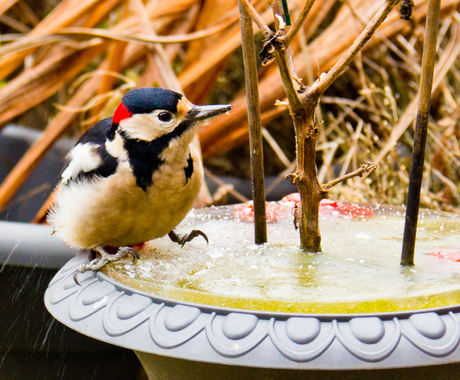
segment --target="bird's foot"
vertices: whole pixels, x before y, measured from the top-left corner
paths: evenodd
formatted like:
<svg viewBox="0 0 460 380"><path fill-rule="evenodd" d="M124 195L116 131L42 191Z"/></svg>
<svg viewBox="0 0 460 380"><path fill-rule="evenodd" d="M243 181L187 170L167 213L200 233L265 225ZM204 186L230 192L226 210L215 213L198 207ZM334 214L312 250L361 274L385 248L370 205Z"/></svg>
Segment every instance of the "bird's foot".
<svg viewBox="0 0 460 380"><path fill-rule="evenodd" d="M115 262L119 260L127 255L132 255L134 262L140 258L136 250L130 247L119 247L116 254L109 254L102 246L98 246L93 249L102 256L95 258L87 264L81 264L75 271L73 275L74 280L77 285L81 285L80 284L77 277L79 273L83 273L89 270L94 272L99 270L107 264L111 262Z"/></svg>
<svg viewBox="0 0 460 380"><path fill-rule="evenodd" d="M177 234L173 229L168 235L170 239L174 242L180 244L182 248L186 243L192 241L195 237L202 236L206 241L209 245L209 241L205 233L199 230L192 230L190 233L182 235Z"/></svg>

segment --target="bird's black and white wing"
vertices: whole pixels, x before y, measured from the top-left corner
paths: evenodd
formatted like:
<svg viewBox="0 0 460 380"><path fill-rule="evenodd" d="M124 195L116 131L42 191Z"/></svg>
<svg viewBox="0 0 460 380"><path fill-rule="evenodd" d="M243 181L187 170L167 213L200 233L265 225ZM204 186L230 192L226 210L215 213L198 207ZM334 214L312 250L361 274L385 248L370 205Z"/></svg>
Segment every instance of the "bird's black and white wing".
<svg viewBox="0 0 460 380"><path fill-rule="evenodd" d="M105 143L107 139L107 134L112 126L112 118L107 118L99 122L92 127L80 138L75 146L68 154L69 163L62 173L62 183L65 185L73 181L91 180L97 177L107 177L115 173L118 165L117 159L109 154L106 149Z"/></svg>

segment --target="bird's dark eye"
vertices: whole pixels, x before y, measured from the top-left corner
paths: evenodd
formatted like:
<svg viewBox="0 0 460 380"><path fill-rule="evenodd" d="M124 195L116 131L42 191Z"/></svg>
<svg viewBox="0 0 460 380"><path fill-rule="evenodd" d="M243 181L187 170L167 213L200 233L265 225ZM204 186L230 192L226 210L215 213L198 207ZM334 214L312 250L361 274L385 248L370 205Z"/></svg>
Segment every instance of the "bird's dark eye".
<svg viewBox="0 0 460 380"><path fill-rule="evenodd" d="M172 120L173 116L171 113L167 112L162 112L158 114L158 119L162 122L168 122Z"/></svg>

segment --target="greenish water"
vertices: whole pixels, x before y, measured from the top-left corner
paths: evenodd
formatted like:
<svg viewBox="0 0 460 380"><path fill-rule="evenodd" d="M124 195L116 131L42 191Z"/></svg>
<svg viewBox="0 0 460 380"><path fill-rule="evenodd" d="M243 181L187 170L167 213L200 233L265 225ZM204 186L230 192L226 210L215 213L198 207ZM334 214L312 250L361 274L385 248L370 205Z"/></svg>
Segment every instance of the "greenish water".
<svg viewBox="0 0 460 380"><path fill-rule="evenodd" d="M268 224L269 243L262 246L253 245L253 223L243 221L235 217L233 207L192 211L176 230L181 233L196 229L204 231L210 239L209 245L199 237L181 248L166 237L149 242L148 248L141 253L141 260L135 264L125 260L112 265L106 270L112 277L138 289L181 300L220 306L269 311L324 313L358 313L394 311L445 306L460 303L460 263L430 255L434 251L447 249L460 252L460 218L452 214L425 212L420 213L416 252L416 266L409 268L399 266L404 223L404 210L398 207L374 206L374 216L368 219L344 216L334 212L321 218L322 254L306 254L298 249L299 241L298 233L294 228L289 207L280 208L281 220Z"/></svg>

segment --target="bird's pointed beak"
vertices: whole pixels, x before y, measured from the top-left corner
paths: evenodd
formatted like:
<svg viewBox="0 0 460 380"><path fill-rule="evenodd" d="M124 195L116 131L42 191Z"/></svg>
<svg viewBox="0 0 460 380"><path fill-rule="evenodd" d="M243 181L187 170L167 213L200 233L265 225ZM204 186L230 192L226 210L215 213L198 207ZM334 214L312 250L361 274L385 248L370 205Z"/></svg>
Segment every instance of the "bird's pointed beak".
<svg viewBox="0 0 460 380"><path fill-rule="evenodd" d="M228 105L215 105L199 106L195 105L187 114L185 119L193 121L198 121L210 118L225 113L227 113L234 108L232 107L234 106L226 104Z"/></svg>

